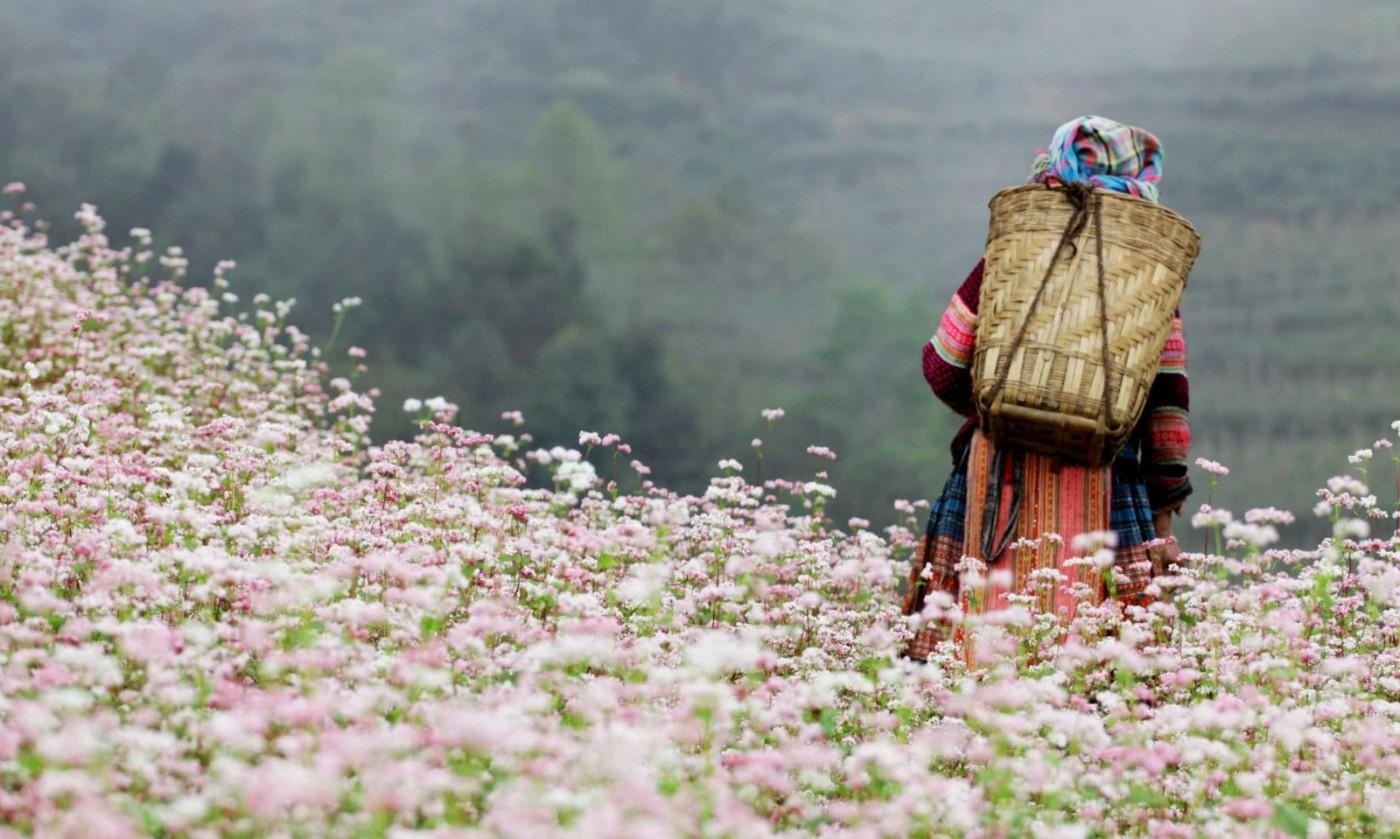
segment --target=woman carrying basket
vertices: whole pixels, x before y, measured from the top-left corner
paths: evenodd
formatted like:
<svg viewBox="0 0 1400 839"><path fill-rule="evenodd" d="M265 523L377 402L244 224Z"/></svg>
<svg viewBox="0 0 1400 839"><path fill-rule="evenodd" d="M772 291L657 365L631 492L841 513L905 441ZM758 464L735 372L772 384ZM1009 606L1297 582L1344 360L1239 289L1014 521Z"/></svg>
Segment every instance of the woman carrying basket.
<svg viewBox="0 0 1400 839"><path fill-rule="evenodd" d="M904 606L906 614L919 614L931 596L945 607L957 602L965 613L1006 608L1009 595L1033 593L1039 608L1072 620L1078 603L1112 599L1143 604L1154 569L1176 558L1171 521L1191 491L1186 464L1190 438L1185 344L1179 313L1173 317L1140 418L1110 464L1083 463L1014 446L999 446L982 431L974 390L973 368L985 256L954 294L935 335L923 348L923 373L936 396L967 419L952 441L954 470L932 508L924 542L914 560ZM1060 126L1048 151L1037 158L1030 182L1065 187L1083 202L1089 186L1124 194L1156 204L1161 155L1158 139L1147 131L1089 115ZM924 660L948 634L948 625L936 620L923 627L905 650L907 656ZM1074 557L1091 552L1082 543L1083 534L1105 534L1112 550L1112 568L1098 568ZM1051 265L1086 226L1080 214L1078 229L1067 228ZM1103 236L1099 227L1099 311L1109 309L1103 298ZM1106 357L1109 328L1102 333ZM1080 243L1093 241L1091 232Z"/></svg>

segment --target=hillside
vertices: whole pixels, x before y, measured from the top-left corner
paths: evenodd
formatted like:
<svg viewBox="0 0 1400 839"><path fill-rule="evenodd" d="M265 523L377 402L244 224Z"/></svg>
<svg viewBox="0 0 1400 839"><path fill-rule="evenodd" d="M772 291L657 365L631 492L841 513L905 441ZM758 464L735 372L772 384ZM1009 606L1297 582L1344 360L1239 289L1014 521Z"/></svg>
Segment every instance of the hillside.
<svg viewBox="0 0 1400 839"><path fill-rule="evenodd" d="M1153 128L1166 145L1165 201L1199 226L1206 245L1185 301L1198 452L1240 468L1223 501L1305 508L1333 464L1396 414L1398 279L1400 10L1376 1L1130 4L1085 32L1079 19L1038 4L696 0L525 0L197 4L169 0L60 0L0 7L0 179L25 181L46 213L94 200L119 230L148 225L184 248L197 273L230 256L258 289L299 301L305 329L320 339L332 330L331 303L352 295L367 301L344 335L378 359L370 375L389 401L442 392L478 423L524 408L541 438L567 443L579 425L623 433L668 482L699 492L714 461L743 452L762 406L786 405L793 438L836 448L841 512L890 522L893 498L931 496L942 482L952 418L924 393L915 357L947 296L980 251L988 196L1023 177L1032 154L1064 118L1093 110ZM387 413L376 420L377 437L412 435L411 424ZM784 468L801 464L800 446L771 453Z"/></svg>

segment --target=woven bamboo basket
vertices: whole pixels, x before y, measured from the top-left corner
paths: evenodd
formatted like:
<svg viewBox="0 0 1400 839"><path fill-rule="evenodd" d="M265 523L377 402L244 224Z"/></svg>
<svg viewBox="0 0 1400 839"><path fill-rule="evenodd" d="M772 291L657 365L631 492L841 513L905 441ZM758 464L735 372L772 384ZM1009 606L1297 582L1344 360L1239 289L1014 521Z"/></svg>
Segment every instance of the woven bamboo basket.
<svg viewBox="0 0 1400 839"><path fill-rule="evenodd" d="M1198 233L1183 217L1159 205L1109 190L1027 185L1003 190L992 198L973 365L974 389L983 430L998 444L1020 446L1081 463L1106 464L1121 449L1142 413L1174 315L1201 243ZM1077 211L1082 231L1062 248L1061 240L1071 232Z"/></svg>

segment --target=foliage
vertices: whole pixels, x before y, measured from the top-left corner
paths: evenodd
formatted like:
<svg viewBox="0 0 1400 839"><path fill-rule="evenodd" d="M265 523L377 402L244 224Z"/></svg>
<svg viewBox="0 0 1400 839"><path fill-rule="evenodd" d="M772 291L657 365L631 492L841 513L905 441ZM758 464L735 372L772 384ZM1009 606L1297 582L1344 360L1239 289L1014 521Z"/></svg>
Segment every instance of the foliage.
<svg viewBox="0 0 1400 839"><path fill-rule="evenodd" d="M1094 110L1153 128L1166 144L1165 200L1201 227L1206 246L1185 299L1197 444L1251 466L1225 495L1297 507L1355 437L1390 415L1399 362L1389 328L1400 315L1396 278L1397 78L1394 59L1400 13L1388 3L1278 0L1265 12L1202 0L1155 5L1095 22L1095 65L1066 62L1062 44L1082 42L1084 20L1042 4L845 3L838 0L517 0L204 4L164 0L57 0L0 5L0 178L26 181L36 203L54 210L94 199L118 229L147 224L183 246L197 273L232 254L253 286L301 302L303 328L321 341L331 330L330 303L354 295L367 302L342 337L374 353L373 382L392 404L421 393L444 393L476 424L525 405L540 439L565 443L579 424L621 431L669 484L700 491L707 465L733 452L734 433L779 393L815 436L849 455L840 462L843 513L864 515L901 495L930 496L942 481L947 426L917 376L917 350L983 242L987 196L1022 178L1032 153L1068 115ZM842 290L856 281L897 304L886 323L852 319ZM619 378L632 382L627 412L590 398L565 411L566 393L602 392ZM539 359L585 341L589 363L568 362L569 387ZM413 425L388 412L375 419L376 436L411 437ZM871 386L841 385L858 368ZM787 469L800 460L771 453Z"/></svg>

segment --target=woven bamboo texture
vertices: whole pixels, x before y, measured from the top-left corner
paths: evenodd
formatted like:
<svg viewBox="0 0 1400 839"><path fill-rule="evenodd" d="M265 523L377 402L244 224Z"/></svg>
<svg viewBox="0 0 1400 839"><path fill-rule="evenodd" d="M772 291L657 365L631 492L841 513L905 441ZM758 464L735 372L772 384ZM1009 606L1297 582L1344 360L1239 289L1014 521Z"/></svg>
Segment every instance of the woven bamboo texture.
<svg viewBox="0 0 1400 839"><path fill-rule="evenodd" d="M1072 245L1061 252L1036 305L1031 305L1075 209L1063 190L1038 184L1005 189L993 197L974 354L974 389L984 431L999 444L1020 446L1084 463L1106 463L1121 449L1143 411L1172 321L1200 246L1200 236L1186 219L1158 205L1112 191L1094 189L1101 220L1108 369L1103 364L1104 323L1101 319L1095 224L1087 224ZM1106 389L1113 403L1106 411Z"/></svg>

